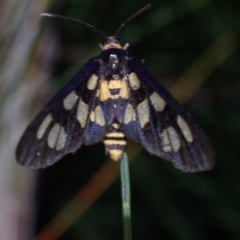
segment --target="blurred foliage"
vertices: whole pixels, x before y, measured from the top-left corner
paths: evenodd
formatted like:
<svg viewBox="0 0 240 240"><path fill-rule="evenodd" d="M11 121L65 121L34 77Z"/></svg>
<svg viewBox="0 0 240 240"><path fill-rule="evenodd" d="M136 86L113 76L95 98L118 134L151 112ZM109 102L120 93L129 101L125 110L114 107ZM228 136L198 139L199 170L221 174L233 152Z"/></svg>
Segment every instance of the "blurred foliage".
<svg viewBox="0 0 240 240"><path fill-rule="evenodd" d="M216 153L216 166L212 171L204 173L185 174L173 168L171 164L149 154L135 146L128 147L129 152L136 152L131 168L133 239L143 240L148 239L190 240L231 239L239 239L240 233L240 152L239 148L240 138L240 80L239 30L240 22L238 1L190 0L151 1L153 8L127 26L119 35L122 43L130 42L129 51L136 56L145 59L147 68L169 89L173 90L175 96L180 96L178 100L187 102L185 106L206 131L214 146ZM67 156L54 166L40 172L36 199L38 211L36 234L42 231L74 197L100 168L107 161L102 144L94 146L81 148L77 154ZM122 239L122 227L120 183L118 178L83 215L75 218L57 239L63 240ZM56 91L91 57L99 53L98 43L102 41L100 36L76 25L45 18L43 25L54 24L60 33L61 49L53 83ZM115 1L105 0L82 1L70 0L61 5L51 7L49 11L85 21L99 28L108 34L112 35L125 19L148 2L142 0L134 1ZM176 88L182 76L189 76L182 86ZM192 84L198 87L189 95L188 87ZM71 220L66 218L59 228ZM44 239L55 239L50 237Z"/></svg>

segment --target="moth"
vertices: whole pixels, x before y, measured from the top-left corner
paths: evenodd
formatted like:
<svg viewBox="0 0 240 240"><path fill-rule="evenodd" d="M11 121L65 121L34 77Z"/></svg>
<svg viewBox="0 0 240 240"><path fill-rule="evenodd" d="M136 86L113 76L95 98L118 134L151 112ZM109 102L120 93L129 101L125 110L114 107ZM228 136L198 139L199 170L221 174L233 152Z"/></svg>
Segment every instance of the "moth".
<svg viewBox="0 0 240 240"><path fill-rule="evenodd" d="M150 7L148 5L138 11L123 23L113 36L108 37L102 32L89 24L73 19L53 14L45 13L41 15L77 23L103 35L105 39L101 46L102 51L99 55L89 60L64 87L46 105L28 126L20 140L16 152L17 161L22 165L34 168L44 168L53 164L67 154L76 152L83 145L91 145L103 142L107 154L115 161L120 160L128 140L141 145L150 153L171 162L175 167L185 172L205 171L211 169L214 164L214 153L211 143L203 131L193 119L190 114L185 111L162 85L151 75L142 62L127 51L127 46L123 47L117 38L119 31L130 21Z"/></svg>

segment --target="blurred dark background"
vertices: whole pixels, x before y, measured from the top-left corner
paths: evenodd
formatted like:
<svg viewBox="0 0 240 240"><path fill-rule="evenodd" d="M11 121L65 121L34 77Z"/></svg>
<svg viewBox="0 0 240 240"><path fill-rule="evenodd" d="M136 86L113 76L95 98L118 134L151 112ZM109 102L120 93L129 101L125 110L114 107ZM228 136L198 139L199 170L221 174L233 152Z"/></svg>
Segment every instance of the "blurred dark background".
<svg viewBox="0 0 240 240"><path fill-rule="evenodd" d="M187 109L206 132L214 147L216 154L216 166L212 171L192 174L183 173L176 169L168 162L152 156L136 145L130 144L128 150L131 163L130 169L132 200L132 217L133 239L143 240L147 239L192 240L239 239L240 233L240 91L240 58L239 51L240 7L238 1L191 0L151 0L152 8L129 24L119 35L122 44L130 43L129 52L141 59L146 59L145 65L152 73ZM79 239L88 240L123 239L120 181L118 175L118 163L111 163L105 155L103 144L93 146L83 147L74 155L69 155L51 167L44 170L26 170L37 174L36 189L32 184L30 220L30 236L34 235L39 240L57 239L62 240L72 240ZM98 44L103 40L101 36L80 26L48 18L42 18L38 32L26 58L28 62L23 71L43 77L36 86L36 77L29 77L25 85L23 99L28 104L15 118L21 118L24 113L26 121L18 129L18 137L31 119L41 108L74 74L88 59L97 55L100 51ZM34 11L34 19L38 18L39 12L44 11L63 15L84 21L97 27L108 35L112 35L125 19L149 2L143 0L133 1L112 1L108 0L70 1L52 1ZM99 170L108 163L105 171ZM107 184L108 174L110 179Z"/></svg>

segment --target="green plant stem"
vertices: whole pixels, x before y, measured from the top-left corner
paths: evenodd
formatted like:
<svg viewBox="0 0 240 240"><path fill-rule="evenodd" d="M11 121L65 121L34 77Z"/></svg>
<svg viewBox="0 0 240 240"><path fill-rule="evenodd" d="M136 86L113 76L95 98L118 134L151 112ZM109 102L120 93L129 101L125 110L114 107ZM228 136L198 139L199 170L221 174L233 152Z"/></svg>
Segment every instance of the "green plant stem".
<svg viewBox="0 0 240 240"><path fill-rule="evenodd" d="M124 152L120 163L121 166L120 171L121 180L122 198L122 204L123 218L124 236L124 240L130 240L132 239L131 222L131 214L130 195L130 185L129 168L128 157L126 153L127 152Z"/></svg>

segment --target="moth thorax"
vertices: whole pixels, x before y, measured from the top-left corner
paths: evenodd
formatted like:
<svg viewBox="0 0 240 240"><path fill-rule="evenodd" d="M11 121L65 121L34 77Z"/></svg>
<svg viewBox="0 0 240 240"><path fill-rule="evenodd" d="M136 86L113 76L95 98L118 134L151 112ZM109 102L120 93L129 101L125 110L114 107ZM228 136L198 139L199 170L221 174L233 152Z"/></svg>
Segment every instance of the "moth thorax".
<svg viewBox="0 0 240 240"><path fill-rule="evenodd" d="M111 54L109 58L109 63L112 69L114 70L118 68L119 60L116 54Z"/></svg>

